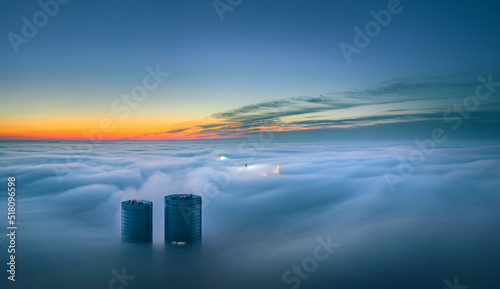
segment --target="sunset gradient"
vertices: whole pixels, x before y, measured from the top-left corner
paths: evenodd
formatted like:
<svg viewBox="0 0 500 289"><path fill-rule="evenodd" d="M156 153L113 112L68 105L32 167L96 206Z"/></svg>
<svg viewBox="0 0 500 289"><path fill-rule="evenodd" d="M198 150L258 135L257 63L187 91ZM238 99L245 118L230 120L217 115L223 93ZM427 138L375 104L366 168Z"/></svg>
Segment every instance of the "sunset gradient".
<svg viewBox="0 0 500 289"><path fill-rule="evenodd" d="M442 115L449 109L462 105L465 98L475 92L479 76L492 77L494 83L500 81L499 66L498 15L488 2L458 4L454 1L318 1L313 4L302 1L246 1L221 16L210 1L157 1L121 3L62 1L53 16L24 42L12 42L12 34L24 37L34 16L46 10L39 3L12 1L4 5L0 19L2 35L9 35L0 44L0 139L39 139L78 140L98 137L107 140L130 139L196 139L241 137L264 131L299 133L305 136L318 130L364 128L375 133L390 124L395 136L421 124L448 124ZM490 98L482 100L477 109L465 119L486 137L491 133L490 128L499 122L500 102L495 91ZM375 20L382 23L379 33L369 38L360 31ZM362 39L367 43L347 57L342 47L355 45ZM389 20L380 20L377 15L383 15L387 9L393 12ZM336 130L327 135L336 136Z"/></svg>

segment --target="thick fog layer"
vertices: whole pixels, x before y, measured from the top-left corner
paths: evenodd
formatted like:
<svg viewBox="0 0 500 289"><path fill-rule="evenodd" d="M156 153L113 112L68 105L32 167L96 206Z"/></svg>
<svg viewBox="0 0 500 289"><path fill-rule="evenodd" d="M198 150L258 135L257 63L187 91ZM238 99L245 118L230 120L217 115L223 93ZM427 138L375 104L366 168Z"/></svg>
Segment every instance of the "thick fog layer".
<svg viewBox="0 0 500 289"><path fill-rule="evenodd" d="M448 288L457 284L475 288L498 288L500 263L500 190L500 145L491 142L445 143L420 148L413 142L280 142L258 138L236 141L108 142L85 147L78 142L0 142L1 186L6 190L7 176L16 176L18 229L16 288L166 288ZM163 237L163 196L176 193L197 194L203 197L203 239L201 248L165 248ZM120 238L120 202L129 199L143 199L153 201L154 240L152 246L122 244ZM2 233L1 256L6 256L7 236ZM1 208L7 209L7 198L5 194L0 200ZM8 227L5 215L2 229ZM1 284L7 283L5 271Z"/></svg>

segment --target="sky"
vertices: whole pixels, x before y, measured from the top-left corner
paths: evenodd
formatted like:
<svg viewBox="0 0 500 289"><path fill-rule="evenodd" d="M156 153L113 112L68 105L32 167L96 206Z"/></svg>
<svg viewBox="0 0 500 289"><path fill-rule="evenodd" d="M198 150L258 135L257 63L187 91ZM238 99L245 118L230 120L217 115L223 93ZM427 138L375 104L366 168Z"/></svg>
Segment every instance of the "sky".
<svg viewBox="0 0 500 289"><path fill-rule="evenodd" d="M265 131L274 131L290 137L373 135L382 130L390 130L386 137L394 138L414 129L448 125L459 117L476 137L497 137L500 104L495 86L491 86L489 98L473 98L466 104L475 106L465 115L456 111L468 96L474 96L481 77L496 85L500 80L500 42L498 38L499 21L495 1L317 1L148 1L119 3L108 1L6 1L1 2L0 18L0 139L193 139L237 137ZM443 114L450 108L455 110L446 118ZM470 138L468 133L462 133L461 138ZM348 54L340 48L350 47Z"/></svg>

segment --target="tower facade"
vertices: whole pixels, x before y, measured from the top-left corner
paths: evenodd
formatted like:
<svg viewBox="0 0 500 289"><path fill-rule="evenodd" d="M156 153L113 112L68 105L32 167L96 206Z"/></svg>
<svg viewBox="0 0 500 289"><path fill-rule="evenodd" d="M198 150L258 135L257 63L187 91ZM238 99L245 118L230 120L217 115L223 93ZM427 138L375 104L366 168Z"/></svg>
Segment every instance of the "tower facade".
<svg viewBox="0 0 500 289"><path fill-rule="evenodd" d="M122 241L127 242L152 242L152 217L153 207L152 202L143 200L129 200L121 202L121 225Z"/></svg>
<svg viewBox="0 0 500 289"><path fill-rule="evenodd" d="M201 241L202 227L202 200L201 196L190 194L176 194L165 196L164 202L165 230L165 242L175 245L184 245L196 242Z"/></svg>

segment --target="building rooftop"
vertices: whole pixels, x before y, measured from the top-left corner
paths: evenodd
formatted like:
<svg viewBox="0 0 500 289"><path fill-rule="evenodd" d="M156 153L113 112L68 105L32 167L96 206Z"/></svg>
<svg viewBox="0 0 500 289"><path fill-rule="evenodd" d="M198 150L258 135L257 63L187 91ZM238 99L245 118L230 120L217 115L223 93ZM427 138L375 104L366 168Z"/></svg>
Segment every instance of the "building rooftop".
<svg viewBox="0 0 500 289"><path fill-rule="evenodd" d="M134 200L129 200L121 202L129 205L135 205L139 206L144 205L150 205L153 203L150 201L136 199Z"/></svg>
<svg viewBox="0 0 500 289"><path fill-rule="evenodd" d="M165 198L179 200L185 199L188 200L201 198L200 196L191 194L173 194L171 195L165 196Z"/></svg>

